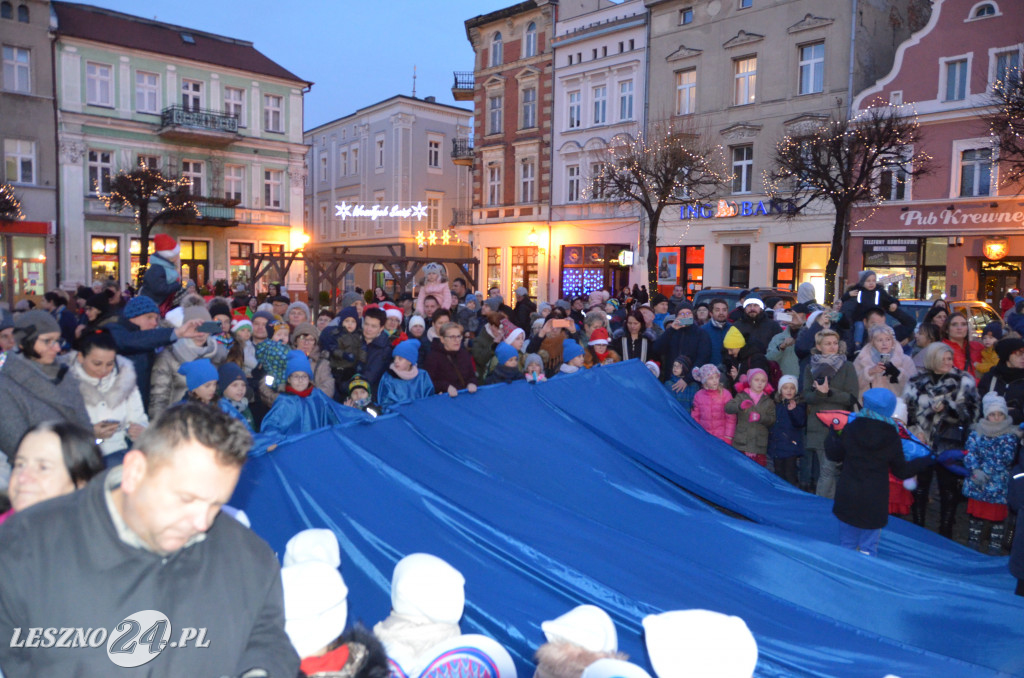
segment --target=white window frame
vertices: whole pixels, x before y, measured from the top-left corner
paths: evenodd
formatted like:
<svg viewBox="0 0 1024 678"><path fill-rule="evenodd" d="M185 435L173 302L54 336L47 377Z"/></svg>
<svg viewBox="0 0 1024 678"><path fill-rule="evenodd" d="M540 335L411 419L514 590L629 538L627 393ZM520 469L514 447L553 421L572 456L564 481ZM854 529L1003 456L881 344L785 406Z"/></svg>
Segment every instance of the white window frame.
<svg viewBox="0 0 1024 678"><path fill-rule="evenodd" d="M284 174L283 170L275 169L264 169L264 182L263 209L283 209L283 194Z"/></svg>
<svg viewBox="0 0 1024 678"><path fill-rule="evenodd" d="M192 79L182 79L180 91L181 93L181 103L184 108L188 110L197 110L205 107L205 89L203 81Z"/></svg>
<svg viewBox="0 0 1024 678"><path fill-rule="evenodd" d="M444 140L443 136L436 134L428 134L427 145L427 169L429 173L436 174L442 173L443 169L442 151L444 147Z"/></svg>
<svg viewBox="0 0 1024 678"><path fill-rule="evenodd" d="M997 153L990 139L982 137L970 139L954 140L952 147L953 154L951 168L951 198L961 198L968 199L982 197L992 197L997 195L998 183ZM961 195L963 188L962 184L963 170L963 154L973 150L990 150L988 194L977 194L977 184L974 191L971 195ZM977 170L974 177L977 178Z"/></svg>
<svg viewBox="0 0 1024 678"><path fill-rule="evenodd" d="M526 58L536 56L537 52L537 28L535 22L530 22L526 28L524 36L524 42L523 57Z"/></svg>
<svg viewBox="0 0 1024 678"><path fill-rule="evenodd" d="M88 186L86 191L90 195L99 195L109 192L109 186L114 174L113 151L98 149L89 149L86 154Z"/></svg>
<svg viewBox="0 0 1024 678"><path fill-rule="evenodd" d="M319 227L320 237L322 240L326 240L330 238L329 227L329 221L328 202L319 202Z"/></svg>
<svg viewBox="0 0 1024 678"><path fill-rule="evenodd" d="M238 200L241 204L244 193L245 165L224 164L224 198L230 200Z"/></svg>
<svg viewBox="0 0 1024 678"><path fill-rule="evenodd" d="M619 82L619 121L628 121L634 119L634 84L632 79Z"/></svg>
<svg viewBox="0 0 1024 678"><path fill-rule="evenodd" d="M428 191L425 195L425 200L427 207L426 229L431 230L439 230L441 227L441 213L443 202L444 194L439 192L432 192Z"/></svg>
<svg viewBox="0 0 1024 678"><path fill-rule="evenodd" d="M688 25L693 22L694 14L694 8L691 6L685 7L679 10L679 25Z"/></svg>
<svg viewBox="0 0 1024 678"><path fill-rule="evenodd" d="M283 97L279 95L269 94L263 94L263 106L264 132L284 133L283 120Z"/></svg>
<svg viewBox="0 0 1024 678"><path fill-rule="evenodd" d="M359 174L360 170L359 161L359 149L358 145L354 145L350 147L350 155L352 170L351 174Z"/></svg>
<svg viewBox="0 0 1024 678"><path fill-rule="evenodd" d="M582 126L581 109L581 90L574 90L567 93L567 119L566 121L568 129L578 129Z"/></svg>
<svg viewBox="0 0 1024 678"><path fill-rule="evenodd" d="M532 157L522 158L519 163L519 203L529 204L537 201L536 188L536 157Z"/></svg>
<svg viewBox="0 0 1024 678"><path fill-rule="evenodd" d="M140 70L136 70L135 75L135 110L140 113L159 114L160 94L160 76L156 73Z"/></svg>
<svg viewBox="0 0 1024 678"><path fill-rule="evenodd" d="M738 106L756 103L757 55L749 55L733 59L734 83L734 105ZM745 70L751 63L754 68Z"/></svg>
<svg viewBox="0 0 1024 678"><path fill-rule="evenodd" d="M3 45L3 90L11 92L32 93L31 50L10 45ZM19 60L23 56L25 60Z"/></svg>
<svg viewBox="0 0 1024 678"><path fill-rule="evenodd" d="M488 96L488 123L487 134L501 134L503 125L503 102L504 98L502 94L492 94Z"/></svg>
<svg viewBox="0 0 1024 678"><path fill-rule="evenodd" d="M1017 63L1015 68L1019 78L1024 71L1024 46L1018 44L1003 47L989 48L989 63L988 82L991 88L994 85L999 75L999 59L1007 54L1015 54Z"/></svg>
<svg viewBox="0 0 1024 678"><path fill-rule="evenodd" d="M696 107L697 81L697 67L691 67L676 72L676 115L687 115L695 113Z"/></svg>
<svg viewBox="0 0 1024 678"><path fill-rule="evenodd" d="M319 156L319 164L320 182L325 183L329 181L328 164L328 158L326 153L321 152Z"/></svg>
<svg viewBox="0 0 1024 678"><path fill-rule="evenodd" d="M338 176L347 176L349 172L349 154L347 148L343 148L339 150L338 163Z"/></svg>
<svg viewBox="0 0 1024 678"><path fill-rule="evenodd" d="M238 126L242 128L246 127L246 117L245 113L246 93L245 89L234 87L225 87L224 92L224 113L228 115L235 115L238 120ZM234 93L239 93L236 99Z"/></svg>
<svg viewBox="0 0 1024 678"><path fill-rule="evenodd" d="M798 80L798 95L813 94L821 94L824 90L825 54L825 40L820 40L798 46L799 53ZM820 57L814 56L814 50L818 47L822 48ZM804 89L806 73L808 75L809 85L808 89ZM805 58L805 50L811 50L810 56Z"/></svg>
<svg viewBox="0 0 1024 678"><path fill-rule="evenodd" d="M937 100L941 102L949 102L966 101L970 95L971 88L970 85L973 53L969 53L954 56L939 58L939 88L937 96ZM963 87L964 97L957 99L951 99L947 98L947 94L949 71L949 67L954 63L958 63L963 61L966 65L963 67L964 77Z"/></svg>
<svg viewBox="0 0 1024 678"><path fill-rule="evenodd" d="M883 194L884 200L888 202L904 202L912 200L911 192L912 184L912 176L911 178L913 150L908 148L903 159L892 156L890 161L878 171L879 192ZM900 188L901 182L904 195L900 198L896 195Z"/></svg>
<svg viewBox="0 0 1024 678"><path fill-rule="evenodd" d="M10 184L31 185L37 184L36 142L22 139L6 138L3 142L5 174L5 180ZM24 172L26 161L28 165L28 177Z"/></svg>
<svg viewBox="0 0 1024 678"><path fill-rule="evenodd" d="M191 184L189 191L191 195L198 197L203 197L204 169L204 164L202 161L187 159L182 159L182 167L181 176L190 180Z"/></svg>
<svg viewBox="0 0 1024 678"><path fill-rule="evenodd" d="M487 206L498 206L502 204L502 167L499 161L495 161L487 164L486 190Z"/></svg>
<svg viewBox="0 0 1024 678"><path fill-rule="evenodd" d="M136 165L141 168L144 162L147 169L159 171L161 165L159 156L148 155L143 153L144 154L138 154L136 158Z"/></svg>
<svg viewBox="0 0 1024 678"><path fill-rule="evenodd" d="M384 171L386 156L386 139L385 134L381 133L375 136L374 156L375 168L375 173L380 173Z"/></svg>
<svg viewBox="0 0 1024 678"><path fill-rule="evenodd" d="M113 108L113 68L110 64L88 61L86 65L86 101L87 105L97 106L109 108Z"/></svg>
<svg viewBox="0 0 1024 678"><path fill-rule="evenodd" d="M730 151L731 163L731 168L734 176L732 183L732 194L736 195L753 193L753 144L743 144L731 147ZM737 151L744 151L744 156L749 149L749 157L745 157L737 159ZM739 190L737 190L737 182L739 185Z"/></svg>
<svg viewBox="0 0 1024 678"><path fill-rule="evenodd" d="M521 104L521 120L520 129L531 129L537 127L537 87L534 85L522 89L520 94Z"/></svg>
<svg viewBox="0 0 1024 678"><path fill-rule="evenodd" d="M592 88L593 106L593 125L601 125L607 123L607 85L599 85Z"/></svg>
<svg viewBox="0 0 1024 678"><path fill-rule="evenodd" d="M502 33L500 31L493 33L489 53L489 67L495 67L500 66L503 62L503 38Z"/></svg>
<svg viewBox="0 0 1024 678"><path fill-rule="evenodd" d="M566 203L573 203L580 202L581 198L581 181L580 166L577 164L571 164L566 166Z"/></svg>

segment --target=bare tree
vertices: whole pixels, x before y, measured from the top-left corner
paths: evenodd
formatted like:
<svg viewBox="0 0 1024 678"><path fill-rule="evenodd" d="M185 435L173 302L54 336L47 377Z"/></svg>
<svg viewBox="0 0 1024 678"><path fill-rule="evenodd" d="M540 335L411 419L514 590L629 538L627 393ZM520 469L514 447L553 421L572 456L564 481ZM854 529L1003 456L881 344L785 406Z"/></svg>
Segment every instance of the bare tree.
<svg viewBox="0 0 1024 678"><path fill-rule="evenodd" d="M691 120L685 122L653 124L649 130L631 139L620 134L601 154L596 175L592 180L595 192L606 200L622 203L635 203L643 209L647 219L647 254L648 284L651 290L657 289L658 263L657 250L660 219L666 207L696 204L714 195L722 184L728 180L724 155L721 148L706 141L706 135L699 132Z"/></svg>
<svg viewBox="0 0 1024 678"><path fill-rule="evenodd" d="M148 263L149 242L152 229L161 222L174 218L196 218L199 214L191 193L191 183L188 179L167 177L157 170L148 168L143 165L129 172L122 170L112 179L109 192L100 196L107 209L116 213L132 211L140 232L140 276L144 273Z"/></svg>
<svg viewBox="0 0 1024 678"><path fill-rule="evenodd" d="M12 221L19 220L22 216L20 201L16 195L13 188L10 184L4 183L0 185L0 221Z"/></svg>
<svg viewBox="0 0 1024 678"><path fill-rule="evenodd" d="M984 118L998 150L998 160L1005 172L1001 172L1002 184L1017 183L1019 192L1024 185L1024 126L1024 82L1018 69L1009 67L1004 73L999 74L992 88L991 99L993 111Z"/></svg>
<svg viewBox="0 0 1024 678"><path fill-rule="evenodd" d="M790 208L779 212L780 218L791 219L825 203L834 208L834 221L830 253L825 272L825 302L831 302L835 297L836 275L850 228L853 208L859 206L876 207L904 191L907 182L928 172L931 157L914 147L921 139L919 126L915 118L899 107L877 106L868 109L852 120L830 119L794 135L784 137L777 145L772 161L773 169L765 173L766 192L772 199L789 202Z"/></svg>

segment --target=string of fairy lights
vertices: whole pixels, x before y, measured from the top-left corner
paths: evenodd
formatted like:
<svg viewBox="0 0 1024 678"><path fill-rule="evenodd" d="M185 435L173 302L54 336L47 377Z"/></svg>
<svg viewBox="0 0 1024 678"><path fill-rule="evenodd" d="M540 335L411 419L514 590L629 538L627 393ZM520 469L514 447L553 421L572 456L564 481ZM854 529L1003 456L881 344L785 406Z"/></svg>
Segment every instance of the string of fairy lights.
<svg viewBox="0 0 1024 678"><path fill-rule="evenodd" d="M195 218L199 216L199 210L191 195L192 181L185 177L169 177L143 163L131 171L120 170L110 182L110 189L105 193L101 191L98 182L94 181L94 190L106 209L117 214L131 210L137 225L141 226L140 221L141 206L145 203L151 221L156 217L168 212L176 216ZM161 207L155 212L149 212L149 204L155 201Z"/></svg>
<svg viewBox="0 0 1024 678"><path fill-rule="evenodd" d="M1004 166L1008 170L1002 183L1016 183L1024 180L1024 81L1018 68L1009 67L992 84L991 102L995 111L987 119L990 135L993 139L994 146L998 149Z"/></svg>
<svg viewBox="0 0 1024 678"><path fill-rule="evenodd" d="M22 219L24 215L21 210L21 203L10 184L4 183L0 185L0 220L16 221Z"/></svg>

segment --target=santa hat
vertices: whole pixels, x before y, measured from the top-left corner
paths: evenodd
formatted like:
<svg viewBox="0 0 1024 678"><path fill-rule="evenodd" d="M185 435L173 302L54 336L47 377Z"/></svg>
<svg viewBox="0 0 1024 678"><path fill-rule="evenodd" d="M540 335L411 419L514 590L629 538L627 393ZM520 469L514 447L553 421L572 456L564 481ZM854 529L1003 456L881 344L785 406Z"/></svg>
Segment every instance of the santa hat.
<svg viewBox="0 0 1024 678"><path fill-rule="evenodd" d="M385 312L387 318L395 318L399 320L403 319L403 312L398 306L390 302L385 302L381 305L381 309Z"/></svg>
<svg viewBox="0 0 1024 678"><path fill-rule="evenodd" d="M154 248L154 253L166 259L172 259L177 257L180 253L180 245L174 238L166 234L158 234L153 238Z"/></svg>
<svg viewBox="0 0 1024 678"><path fill-rule="evenodd" d="M607 330L603 327L598 327L592 331L589 341L589 345L600 345L598 344L607 345L609 342L609 336Z"/></svg>
<svg viewBox="0 0 1024 678"><path fill-rule="evenodd" d="M247 318L239 318L232 321L231 326L231 333L233 334L238 331L244 329L248 329L251 333L253 330L253 325L251 321Z"/></svg>

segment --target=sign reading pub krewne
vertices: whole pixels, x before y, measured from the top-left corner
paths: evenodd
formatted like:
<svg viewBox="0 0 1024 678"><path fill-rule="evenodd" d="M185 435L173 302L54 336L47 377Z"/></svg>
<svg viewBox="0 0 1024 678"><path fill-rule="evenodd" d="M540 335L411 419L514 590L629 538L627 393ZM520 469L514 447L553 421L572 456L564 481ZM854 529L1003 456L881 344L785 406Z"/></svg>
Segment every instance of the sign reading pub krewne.
<svg viewBox="0 0 1024 678"><path fill-rule="evenodd" d="M1013 226L1024 226L1024 211L999 211L986 205L967 209L956 208L952 210L940 207L926 210L912 209L901 213L899 218L904 226L988 226L1002 224Z"/></svg>

